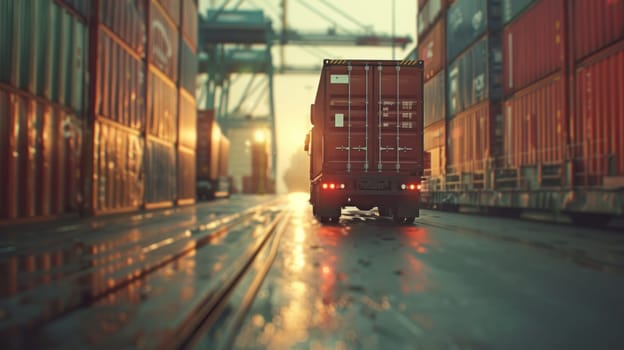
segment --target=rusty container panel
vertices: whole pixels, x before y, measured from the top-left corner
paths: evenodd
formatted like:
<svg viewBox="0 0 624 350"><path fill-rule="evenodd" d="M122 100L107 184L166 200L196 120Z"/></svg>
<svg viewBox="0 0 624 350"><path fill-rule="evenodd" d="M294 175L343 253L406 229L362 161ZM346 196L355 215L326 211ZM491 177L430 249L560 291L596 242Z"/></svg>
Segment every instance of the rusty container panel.
<svg viewBox="0 0 624 350"><path fill-rule="evenodd" d="M420 9L417 19L417 29L419 38L423 35L427 33L432 24L437 20L440 15L443 15L446 8L446 4L447 0L428 0L424 7Z"/></svg>
<svg viewBox="0 0 624 350"><path fill-rule="evenodd" d="M219 171L218 175L221 177L229 177L229 162L230 146L230 142L227 137L223 136L220 140L219 151Z"/></svg>
<svg viewBox="0 0 624 350"><path fill-rule="evenodd" d="M196 150L197 162L197 178L213 180L219 176L219 152L220 140L222 136L221 130L215 118L214 110L203 110L197 112L197 146Z"/></svg>
<svg viewBox="0 0 624 350"><path fill-rule="evenodd" d="M504 29L503 44L504 93L507 95L537 81L551 73L565 69L566 61L565 40L566 30L564 25L565 9L565 0L541 0Z"/></svg>
<svg viewBox="0 0 624 350"><path fill-rule="evenodd" d="M490 15L488 12L488 2L485 0L457 0L450 5L446 14L446 38L447 46L446 50L448 63L453 59L483 35L488 27L488 20ZM495 16L496 12L491 14Z"/></svg>
<svg viewBox="0 0 624 350"><path fill-rule="evenodd" d="M154 69L150 67L149 83L148 88L148 106L147 110L148 122L148 133L158 138L168 142L175 142L177 137L178 101L178 92L174 83L164 77Z"/></svg>
<svg viewBox="0 0 624 350"><path fill-rule="evenodd" d="M184 199L195 198L196 190L196 156L194 151L180 148L178 150L178 168L177 172L178 190L178 194L177 199Z"/></svg>
<svg viewBox="0 0 624 350"><path fill-rule="evenodd" d="M435 76L424 84L424 126L426 127L441 120L446 119L446 99L445 101L446 93L445 88L446 78L445 71L441 71Z"/></svg>
<svg viewBox="0 0 624 350"><path fill-rule="evenodd" d="M168 16L172 21L177 28L180 24L181 6L181 0L155 0L160 6L160 10ZM155 2L152 2L152 6L155 6Z"/></svg>
<svg viewBox="0 0 624 350"><path fill-rule="evenodd" d="M575 156L580 162L580 170L588 184L601 184L605 176L624 176L624 98L624 79L624 51L621 50L589 66L581 66L576 69L575 120L575 134L571 141L575 146Z"/></svg>
<svg viewBox="0 0 624 350"><path fill-rule="evenodd" d="M128 0L126 1L99 1L100 8L99 13L100 21L111 31L122 40L137 54L141 57L144 57L146 50L146 24L147 20L146 15L146 0Z"/></svg>
<svg viewBox="0 0 624 350"><path fill-rule="evenodd" d="M447 140L448 154L448 160L447 169L448 173L467 173L482 172L491 153L491 134L490 130L491 126L491 109L490 102L486 101L477 105L472 108L460 113L453 119L448 122Z"/></svg>
<svg viewBox="0 0 624 350"><path fill-rule="evenodd" d="M94 208L96 212L101 213L130 208L138 208L143 202L145 186L143 181L144 177L144 142L138 131L130 130L103 120L95 123L94 136L94 201ZM145 172L149 171L145 167Z"/></svg>
<svg viewBox="0 0 624 350"><path fill-rule="evenodd" d="M179 102L180 100L179 109L179 128L178 143L183 146L193 149L196 149L197 135L196 129L197 123L197 116L196 103L194 97L190 94L181 89L179 92L180 93Z"/></svg>
<svg viewBox="0 0 624 350"><path fill-rule="evenodd" d="M194 50L187 44L186 40L181 40L180 57L181 55L180 70L180 86L190 93L194 94L196 87L196 82L198 67L198 62L197 55Z"/></svg>
<svg viewBox="0 0 624 350"><path fill-rule="evenodd" d="M198 11L196 2L193 0L183 0L182 5L182 21L181 32L186 38L189 42L192 48L197 48L198 34Z"/></svg>
<svg viewBox="0 0 624 350"><path fill-rule="evenodd" d="M517 168L529 165L537 165L562 164L565 160L567 151L568 127L568 120L565 83L565 77L558 75L553 78L548 78L524 89L504 102L504 120L503 124L504 136L504 166Z"/></svg>
<svg viewBox="0 0 624 350"><path fill-rule="evenodd" d="M172 144L153 139L148 139L146 147L145 184L145 203L159 203L173 201L177 198L177 180L176 149Z"/></svg>
<svg viewBox="0 0 624 350"><path fill-rule="evenodd" d="M313 157L322 157L322 171L328 174L360 174L374 171L377 175L420 173L422 160L423 100L423 67L414 61L373 61L355 60L350 62L325 60L313 110L313 124L320 129L313 132L313 140L322 137L322 152L317 152L313 141Z"/></svg>
<svg viewBox="0 0 624 350"><path fill-rule="evenodd" d="M424 76L426 81L432 78L446 66L446 57L445 50L446 46L445 31L446 27L445 22L445 18L441 17L433 26L426 36L419 42L418 49L419 58L424 61L424 66L425 70Z"/></svg>
<svg viewBox="0 0 624 350"><path fill-rule="evenodd" d="M580 60L605 47L611 44L624 39L624 0L573 0L573 21L570 27L575 60Z"/></svg>
<svg viewBox="0 0 624 350"><path fill-rule="evenodd" d="M127 51L108 34L104 30L100 30L99 35L97 79L98 84L95 102L96 114L137 130L143 130L145 123L145 64L134 55Z"/></svg>
<svg viewBox="0 0 624 350"><path fill-rule="evenodd" d="M503 12L503 21L506 25L513 20L533 3L537 0L502 0Z"/></svg>
<svg viewBox="0 0 624 350"><path fill-rule="evenodd" d="M447 67L448 83L447 113L450 118L458 113L465 110L470 107L487 99L490 95L490 69L488 53L489 49L488 37L480 40L467 50L452 63Z"/></svg>
<svg viewBox="0 0 624 350"><path fill-rule="evenodd" d="M162 72L176 83L178 79L179 42L180 38L179 31L174 23L163 12L160 7L155 5L155 0L152 0L152 6L150 10L148 56L149 62L155 66ZM178 13L179 11L179 1L174 1L177 3Z"/></svg>

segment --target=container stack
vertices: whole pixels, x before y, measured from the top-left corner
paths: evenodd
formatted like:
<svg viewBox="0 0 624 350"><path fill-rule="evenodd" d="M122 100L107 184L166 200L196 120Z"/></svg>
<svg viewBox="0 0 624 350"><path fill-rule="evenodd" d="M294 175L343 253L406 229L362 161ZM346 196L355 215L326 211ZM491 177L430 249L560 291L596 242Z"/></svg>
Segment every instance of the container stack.
<svg viewBox="0 0 624 350"><path fill-rule="evenodd" d="M446 94L446 15L448 4L447 0L419 1L418 30L418 45L416 58L423 60L425 69L424 76L425 81L424 88L424 148L431 156L431 168L426 174L428 179L427 183L430 190L441 190L444 184L446 156L446 131L447 127L445 98Z"/></svg>
<svg viewBox="0 0 624 350"><path fill-rule="evenodd" d="M155 206L172 205L178 200L194 198L195 102L193 96L197 46L197 6L195 1L136 0L119 2L100 0L18 0L1 2L0 11L0 107L0 220L71 213L107 213Z"/></svg>
<svg viewBox="0 0 624 350"><path fill-rule="evenodd" d="M618 205L624 198L624 110L624 84L624 1L562 0L454 0L445 5L438 0L419 0L418 32L419 42L416 52L425 62L425 149L431 153L431 168L427 198L435 204L471 205L520 209L543 209L572 213L577 216L624 214L624 207ZM445 54L445 62L436 59Z"/></svg>
<svg viewBox="0 0 624 350"><path fill-rule="evenodd" d="M78 210L84 202L80 187L86 175L82 169L86 96L85 80L89 47L87 21L92 9L89 2L75 1L68 2L16 0L0 2L0 93L0 219L13 219L22 217L55 215Z"/></svg>
<svg viewBox="0 0 624 350"><path fill-rule="evenodd" d="M571 2L572 23L569 34L571 47L568 53L571 68L570 77L573 82L573 90L570 95L572 113L570 123L570 138L574 159L574 185L578 187L591 187L596 186L607 189L624 188L624 26L624 0L605 1L583 0L575 0Z"/></svg>
<svg viewBox="0 0 624 350"><path fill-rule="evenodd" d="M502 70L500 32L501 26L501 2L497 0L457 0L449 6L446 19L447 37L446 44L447 63L447 115L448 119L447 140L447 163L446 186L450 189L482 189L486 184L486 174L491 166L491 161L499 155L500 147L499 117L502 91L501 80Z"/></svg>

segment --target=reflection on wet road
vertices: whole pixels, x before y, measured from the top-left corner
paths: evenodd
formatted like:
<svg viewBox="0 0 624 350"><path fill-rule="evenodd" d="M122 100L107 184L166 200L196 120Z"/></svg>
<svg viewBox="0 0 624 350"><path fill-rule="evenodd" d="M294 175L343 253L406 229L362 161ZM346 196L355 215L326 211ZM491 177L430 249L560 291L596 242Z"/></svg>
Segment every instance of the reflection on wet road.
<svg viewBox="0 0 624 350"><path fill-rule="evenodd" d="M234 343L236 348L249 349L489 349L618 348L624 340L620 327L624 318L624 309L621 297L624 290L624 278L572 264L564 259L519 245L460 234L429 225L426 212L414 226L398 226L372 212L344 209L339 225L321 226L312 216L304 199L299 203L291 205L293 212L289 227L282 240L279 255L267 277Z"/></svg>
<svg viewBox="0 0 624 350"><path fill-rule="evenodd" d="M372 211L345 208L338 224L322 225L312 216L306 195L250 200L240 197L224 203L218 216L213 207L196 206L162 217L149 213L116 223L99 220L59 231L69 242L56 237L38 243L15 235L9 238L15 253L0 252L2 277L0 307L0 349L46 348L89 348L316 349L619 349L624 342L621 326L624 320L624 237L619 234L562 225L427 211L412 225L398 225ZM80 235L79 228L96 227L92 235Z"/></svg>

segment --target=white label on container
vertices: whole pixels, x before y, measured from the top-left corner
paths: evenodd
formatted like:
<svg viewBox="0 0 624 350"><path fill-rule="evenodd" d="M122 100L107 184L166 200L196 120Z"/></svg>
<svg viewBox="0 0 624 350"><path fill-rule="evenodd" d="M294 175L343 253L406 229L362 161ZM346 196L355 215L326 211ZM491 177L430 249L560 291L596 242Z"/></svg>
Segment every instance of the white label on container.
<svg viewBox="0 0 624 350"><path fill-rule="evenodd" d="M330 83L333 84L349 84L349 75L345 74L333 74L331 75L330 76Z"/></svg>
<svg viewBox="0 0 624 350"><path fill-rule="evenodd" d="M337 113L335 116L335 127L344 127L344 114L340 113Z"/></svg>

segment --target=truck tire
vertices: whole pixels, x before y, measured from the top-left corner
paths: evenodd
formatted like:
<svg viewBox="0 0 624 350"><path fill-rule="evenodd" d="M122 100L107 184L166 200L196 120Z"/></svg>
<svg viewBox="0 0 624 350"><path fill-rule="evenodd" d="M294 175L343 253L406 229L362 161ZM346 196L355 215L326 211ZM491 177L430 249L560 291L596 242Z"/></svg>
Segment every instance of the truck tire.
<svg viewBox="0 0 624 350"><path fill-rule="evenodd" d="M379 216L389 216L389 210L388 208L383 206L379 206L378 208Z"/></svg>

